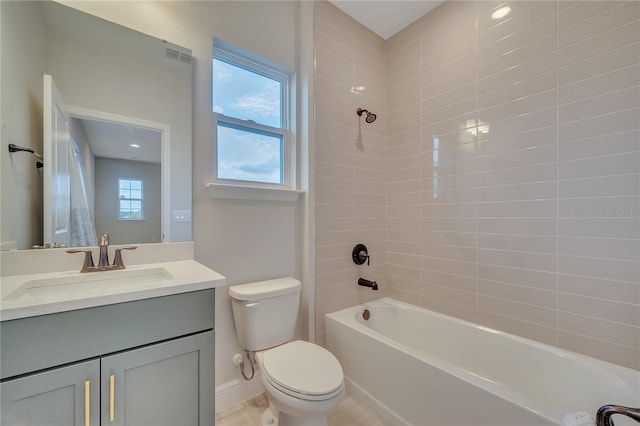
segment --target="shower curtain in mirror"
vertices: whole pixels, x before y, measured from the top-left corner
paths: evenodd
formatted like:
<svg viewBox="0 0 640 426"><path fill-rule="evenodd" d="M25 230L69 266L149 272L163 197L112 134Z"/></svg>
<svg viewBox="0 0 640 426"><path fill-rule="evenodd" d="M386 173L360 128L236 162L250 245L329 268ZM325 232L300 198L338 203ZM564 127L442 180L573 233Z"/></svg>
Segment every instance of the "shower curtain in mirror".
<svg viewBox="0 0 640 426"><path fill-rule="evenodd" d="M81 160L81 152L73 140L71 141L69 153L69 169L71 201L70 236L70 244L72 247L85 246L93 246L97 245L97 239L93 217L91 210L89 209Z"/></svg>

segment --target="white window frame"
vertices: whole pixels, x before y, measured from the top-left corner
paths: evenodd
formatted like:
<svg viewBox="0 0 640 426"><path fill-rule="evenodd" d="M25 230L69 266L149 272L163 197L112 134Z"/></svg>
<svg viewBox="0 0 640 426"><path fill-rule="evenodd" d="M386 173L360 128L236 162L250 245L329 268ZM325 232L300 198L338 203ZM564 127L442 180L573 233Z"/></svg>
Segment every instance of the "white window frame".
<svg viewBox="0 0 640 426"><path fill-rule="evenodd" d="M281 127L279 128L263 125L251 120L244 120L213 112L214 121L213 182L217 184L245 187L280 189L295 189L296 183L296 175L295 171L296 159L295 143L290 123L292 123L291 90L292 72L284 67L249 52L244 51L218 39L214 39L214 44L212 62L217 59L246 70L280 82L281 86ZM244 180L227 179L218 177L218 128L219 122L223 126L255 133L278 136L282 137L281 160L281 169L282 183L274 183ZM211 78L212 86L216 85ZM212 109L214 102L210 102Z"/></svg>
<svg viewBox="0 0 640 426"><path fill-rule="evenodd" d="M117 207L118 205L117 218L118 221L145 221L144 198L144 183L143 179L135 178L118 178L118 200ZM132 180L133 181L139 181L141 186L141 196L139 199L135 198L120 198L120 185L121 181L129 181L130 184ZM121 213L122 209L120 204L122 200L136 201L140 201L141 205L142 218L122 218ZM128 190L131 191L131 189Z"/></svg>

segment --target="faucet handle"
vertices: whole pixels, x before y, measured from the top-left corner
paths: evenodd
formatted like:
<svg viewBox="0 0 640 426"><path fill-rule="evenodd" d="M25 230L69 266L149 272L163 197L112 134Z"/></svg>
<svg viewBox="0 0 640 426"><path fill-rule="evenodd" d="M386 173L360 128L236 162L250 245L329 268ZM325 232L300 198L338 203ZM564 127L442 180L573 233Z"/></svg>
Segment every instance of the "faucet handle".
<svg viewBox="0 0 640 426"><path fill-rule="evenodd" d="M109 244L109 237L108 233L101 233L98 239L98 245L101 246L108 246Z"/></svg>
<svg viewBox="0 0 640 426"><path fill-rule="evenodd" d="M114 261L113 266L114 266L118 269L124 269L125 267L122 256L121 251L124 250L133 250L137 249L137 246L126 246L124 247L118 248L115 250Z"/></svg>
<svg viewBox="0 0 640 426"><path fill-rule="evenodd" d="M89 249L73 249L69 250L66 250L67 253L72 253L70 254L79 253L84 253L85 255L82 267L80 272L89 272L91 268L95 268L92 256L92 251Z"/></svg>

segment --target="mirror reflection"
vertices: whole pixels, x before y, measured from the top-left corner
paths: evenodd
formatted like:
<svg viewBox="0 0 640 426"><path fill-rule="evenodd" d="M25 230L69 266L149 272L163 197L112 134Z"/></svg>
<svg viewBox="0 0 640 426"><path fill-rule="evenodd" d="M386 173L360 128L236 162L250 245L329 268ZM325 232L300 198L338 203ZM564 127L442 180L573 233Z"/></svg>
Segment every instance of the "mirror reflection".
<svg viewBox="0 0 640 426"><path fill-rule="evenodd" d="M173 170L189 170L191 165L191 50L131 30L54 2L46 1L27 2L3 1L1 7L1 88L2 188L0 249L22 249L45 243L62 243L68 245L95 245L95 233L109 232L112 244L124 244L191 240L191 223L170 221L173 210L186 211L191 210L191 173L169 173ZM45 166L40 170L35 167L34 157L26 153L8 153L9 142L43 154ZM58 97L47 87L45 75L51 76L52 87L57 87Z"/></svg>
<svg viewBox="0 0 640 426"><path fill-rule="evenodd" d="M110 244L126 244L130 241L141 243L161 242L161 148L162 138L159 130L138 127L92 119L71 117L71 141L74 153L72 160L76 161L83 173L79 182L84 188L87 210L95 212L93 225L89 223L87 237L84 241L81 233L76 240L71 239L71 245L95 245L95 229L110 230Z"/></svg>

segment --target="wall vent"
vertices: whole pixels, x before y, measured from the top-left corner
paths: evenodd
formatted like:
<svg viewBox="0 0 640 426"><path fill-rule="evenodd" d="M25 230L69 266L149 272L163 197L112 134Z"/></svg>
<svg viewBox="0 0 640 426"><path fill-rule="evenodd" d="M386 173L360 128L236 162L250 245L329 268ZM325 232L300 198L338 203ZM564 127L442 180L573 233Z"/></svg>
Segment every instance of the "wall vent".
<svg viewBox="0 0 640 426"><path fill-rule="evenodd" d="M168 47L166 47L165 52L165 56L168 58L176 60L179 60L181 55L179 51Z"/></svg>
<svg viewBox="0 0 640 426"><path fill-rule="evenodd" d="M192 64L192 56L189 54L185 53L181 53L180 56L179 60L184 63L188 64Z"/></svg>

